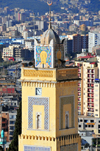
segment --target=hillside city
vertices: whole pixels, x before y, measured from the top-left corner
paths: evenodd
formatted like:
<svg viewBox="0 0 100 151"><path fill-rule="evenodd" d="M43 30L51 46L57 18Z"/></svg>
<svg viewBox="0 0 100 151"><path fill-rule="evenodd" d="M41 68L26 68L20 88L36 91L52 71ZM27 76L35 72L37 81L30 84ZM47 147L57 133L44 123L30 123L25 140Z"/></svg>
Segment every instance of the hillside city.
<svg viewBox="0 0 100 151"><path fill-rule="evenodd" d="M60 39L60 43L64 50L64 60L62 60L65 64L66 68L77 67L78 69L78 78L80 79L78 82L78 88L77 92L78 98L78 132L81 137L81 151L89 150L93 151L100 150L100 11L94 12L86 9L86 5L90 4L90 0L85 0L83 6L83 1L79 2L78 0L75 1L71 0L60 0L60 3L62 3L61 12L57 12L51 9L51 13L48 6L48 11L43 15L28 9L14 8L12 9L8 7L0 8L0 133L3 129L6 140L4 147L1 142L0 145L7 150L9 146L12 141L15 128L15 124L17 113L18 108L19 110L19 105L22 99L22 88L20 79L21 77L21 67L25 64L31 64L35 58L34 48L35 38L39 43L43 34L48 28L51 14L51 21L52 29L59 35ZM54 5L58 5L58 1L54 1ZM45 2L45 0L41 0Z"/></svg>

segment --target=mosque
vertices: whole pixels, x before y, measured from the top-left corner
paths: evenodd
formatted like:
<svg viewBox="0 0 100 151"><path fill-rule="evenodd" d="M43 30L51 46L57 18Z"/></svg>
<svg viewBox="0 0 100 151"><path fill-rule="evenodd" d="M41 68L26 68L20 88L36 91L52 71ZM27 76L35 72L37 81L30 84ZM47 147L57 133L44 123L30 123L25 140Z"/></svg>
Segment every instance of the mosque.
<svg viewBox="0 0 100 151"><path fill-rule="evenodd" d="M63 46L60 42L59 36L57 34L52 28L51 24L51 20L50 18L49 26L48 30L44 32L41 38L41 42L35 39L34 50L34 54L35 58L34 64L27 66L26 63L22 63L21 76L20 80L22 85L22 134L18 136L19 144L19 151L81 151L81 139L78 133L78 96L77 92L78 86L78 80L80 80L78 77L78 67L64 67L64 51Z"/></svg>

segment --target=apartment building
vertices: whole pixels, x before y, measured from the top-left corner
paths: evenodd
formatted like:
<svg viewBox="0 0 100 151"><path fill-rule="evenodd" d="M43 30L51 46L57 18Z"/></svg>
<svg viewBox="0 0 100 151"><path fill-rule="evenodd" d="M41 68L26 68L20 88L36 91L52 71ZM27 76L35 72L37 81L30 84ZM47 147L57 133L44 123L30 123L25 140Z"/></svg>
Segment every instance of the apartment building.
<svg viewBox="0 0 100 151"><path fill-rule="evenodd" d="M93 32L89 32L88 43L88 50L91 54L92 52L92 48L97 45L100 45L100 33L95 32L91 33Z"/></svg>
<svg viewBox="0 0 100 151"><path fill-rule="evenodd" d="M65 44L66 48L65 46L66 50L66 51L71 52L72 51L74 53L78 52L82 52L82 49L88 49L88 35L72 34L74 35L67 35L67 39L65 39L65 42L66 46Z"/></svg>
<svg viewBox="0 0 100 151"><path fill-rule="evenodd" d="M100 56L95 57L91 55L86 55L88 56L84 56L80 57L80 61L76 61L75 64L76 65L79 67L78 71L78 75L81 79L78 84L78 130L80 131L84 131L88 132L91 131L97 135L99 135L100 137Z"/></svg>
<svg viewBox="0 0 100 151"><path fill-rule="evenodd" d="M94 115L95 117L100 118L100 79L95 79L94 88Z"/></svg>
<svg viewBox="0 0 100 151"><path fill-rule="evenodd" d="M15 127L15 124L17 112L16 110L14 111L9 112L9 140L10 142L13 138L13 135Z"/></svg>
<svg viewBox="0 0 100 151"><path fill-rule="evenodd" d="M94 102L95 96L95 79L99 78L99 68L97 64L97 62L92 62L88 60L86 61L88 62L82 61L76 61L75 64L76 65L79 67L78 71L78 75L81 79L81 81L79 81L78 86L78 114L81 115L87 116L91 116L95 117L95 113L96 115L94 108L95 100ZM89 57L88 55L87 58Z"/></svg>
<svg viewBox="0 0 100 151"><path fill-rule="evenodd" d="M8 46L10 47L3 48L3 51L2 56L3 60L7 61L8 59L9 58L14 56L14 46Z"/></svg>
<svg viewBox="0 0 100 151"><path fill-rule="evenodd" d="M80 131L84 131L88 132L92 131L93 135L95 132L95 134L100 136L100 118L91 117L87 116L83 116L81 115L79 116L78 117L78 130Z"/></svg>
<svg viewBox="0 0 100 151"><path fill-rule="evenodd" d="M6 139L6 141L9 141L9 127L8 129L9 121L9 112L1 112L0 115L0 133L3 129L4 130Z"/></svg>

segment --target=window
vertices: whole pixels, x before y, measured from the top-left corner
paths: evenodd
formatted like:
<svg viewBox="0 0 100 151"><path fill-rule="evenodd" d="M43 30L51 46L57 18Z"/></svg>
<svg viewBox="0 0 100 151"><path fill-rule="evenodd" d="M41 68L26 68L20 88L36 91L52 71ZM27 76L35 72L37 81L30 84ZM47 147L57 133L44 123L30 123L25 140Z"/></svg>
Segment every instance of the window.
<svg viewBox="0 0 100 151"><path fill-rule="evenodd" d="M81 127L81 125L78 126Z"/></svg>
<svg viewBox="0 0 100 151"><path fill-rule="evenodd" d="M98 111L98 109L95 109L95 111Z"/></svg>
<svg viewBox="0 0 100 151"><path fill-rule="evenodd" d="M100 125L98 125L98 128L100 128Z"/></svg>
<svg viewBox="0 0 100 151"><path fill-rule="evenodd" d="M40 115L37 115L37 129L40 129L41 128L40 123Z"/></svg>
<svg viewBox="0 0 100 151"><path fill-rule="evenodd" d="M65 116L65 128L67 129L69 126L69 115L67 113Z"/></svg>
<svg viewBox="0 0 100 151"><path fill-rule="evenodd" d="M90 120L92 124L94 121L94 120Z"/></svg>
<svg viewBox="0 0 100 151"><path fill-rule="evenodd" d="M13 135L13 132L11 130L10 135Z"/></svg>
<svg viewBox="0 0 100 151"><path fill-rule="evenodd" d="M89 122L87 121L89 120L84 120L85 123Z"/></svg>
<svg viewBox="0 0 100 151"><path fill-rule="evenodd" d="M80 119L80 123L81 122L84 120Z"/></svg>
<svg viewBox="0 0 100 151"><path fill-rule="evenodd" d="M12 137L8 138L11 140L14 138Z"/></svg>
<svg viewBox="0 0 100 151"><path fill-rule="evenodd" d="M98 116L98 114L95 114L95 116Z"/></svg>
<svg viewBox="0 0 100 151"><path fill-rule="evenodd" d="M10 130L14 130L16 128L14 126L10 126Z"/></svg>
<svg viewBox="0 0 100 151"><path fill-rule="evenodd" d="M98 130L98 133L100 133L100 130Z"/></svg>
<svg viewBox="0 0 100 151"><path fill-rule="evenodd" d="M5 124L2 124L2 127L5 127Z"/></svg>
<svg viewBox="0 0 100 151"><path fill-rule="evenodd" d="M10 121L10 124L15 124L15 121Z"/></svg>

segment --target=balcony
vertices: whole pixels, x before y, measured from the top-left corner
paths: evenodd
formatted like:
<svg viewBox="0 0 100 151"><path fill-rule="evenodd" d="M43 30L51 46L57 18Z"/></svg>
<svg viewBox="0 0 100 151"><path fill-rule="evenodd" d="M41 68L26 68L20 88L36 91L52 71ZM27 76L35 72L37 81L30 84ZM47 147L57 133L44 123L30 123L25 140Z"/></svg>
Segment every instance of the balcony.
<svg viewBox="0 0 100 151"><path fill-rule="evenodd" d="M79 67L78 72L79 73L81 73L81 69Z"/></svg>
<svg viewBox="0 0 100 151"><path fill-rule="evenodd" d="M78 88L78 92L82 91L81 90L81 88Z"/></svg>
<svg viewBox="0 0 100 151"><path fill-rule="evenodd" d="M25 67L25 63L22 64L23 66L21 70L21 79L18 81L32 81L30 80L34 81L32 80L37 81L42 81L40 80L47 81L62 81L67 80L65 81L74 80L80 79L78 77L78 69L76 67L70 68L60 68L62 69L58 68L57 69L55 68L38 68L38 70L37 70L33 67Z"/></svg>
<svg viewBox="0 0 100 151"><path fill-rule="evenodd" d="M88 98L88 103L94 103L94 99L92 99Z"/></svg>
<svg viewBox="0 0 100 151"><path fill-rule="evenodd" d="M82 74L78 73L78 77L81 77L81 75Z"/></svg>
<svg viewBox="0 0 100 151"><path fill-rule="evenodd" d="M81 96L81 93L78 93L78 96Z"/></svg>
<svg viewBox="0 0 100 151"><path fill-rule="evenodd" d="M87 82L90 83L94 83L94 79L87 79Z"/></svg>
<svg viewBox="0 0 100 151"><path fill-rule="evenodd" d="M94 74L94 69L87 69L87 73Z"/></svg>
<svg viewBox="0 0 100 151"><path fill-rule="evenodd" d="M88 93L94 93L94 89L88 89Z"/></svg>
<svg viewBox="0 0 100 151"><path fill-rule="evenodd" d="M88 107L88 112L91 112L89 111L94 112L94 107Z"/></svg>
<svg viewBox="0 0 100 151"><path fill-rule="evenodd" d="M94 84L88 84L88 88L94 88Z"/></svg>
<svg viewBox="0 0 100 151"><path fill-rule="evenodd" d="M78 97L78 101L81 101L81 99L82 98Z"/></svg>
<svg viewBox="0 0 100 151"><path fill-rule="evenodd" d="M87 78L88 76L88 79L92 78L90 79L94 79L95 75L94 77L94 74L88 74Z"/></svg>

